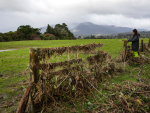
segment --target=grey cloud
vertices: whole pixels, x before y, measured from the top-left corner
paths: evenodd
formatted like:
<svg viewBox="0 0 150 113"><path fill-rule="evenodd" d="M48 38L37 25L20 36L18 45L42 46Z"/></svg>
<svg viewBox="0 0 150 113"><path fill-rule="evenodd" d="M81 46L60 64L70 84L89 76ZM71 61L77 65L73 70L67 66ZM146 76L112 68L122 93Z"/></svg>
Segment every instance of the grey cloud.
<svg viewBox="0 0 150 113"><path fill-rule="evenodd" d="M29 11L29 7L31 7L30 4L30 2L26 0L1 0L0 3L0 10L3 11L26 11L24 12L28 11L27 12Z"/></svg>
<svg viewBox="0 0 150 113"><path fill-rule="evenodd" d="M134 18L149 18L150 16L150 12L149 14L150 9L149 4L150 6L150 1L148 0L104 0L106 1L100 0L92 0L94 1L85 2L76 4L73 8L73 6L68 6L71 11L83 12L89 14L93 14L106 15L110 14L108 15L114 14L118 15L122 15Z"/></svg>
<svg viewBox="0 0 150 113"><path fill-rule="evenodd" d="M11 12L17 12L30 13L32 12L37 13L50 14L52 13L52 9L49 8L51 7L50 3L48 7L48 4L47 4L41 0L1 0L0 3L0 11Z"/></svg>
<svg viewBox="0 0 150 113"><path fill-rule="evenodd" d="M71 13L92 14L106 15L111 14L122 15L134 18L149 18L150 16L150 12L149 14L150 6L149 8L150 1L148 0L78 0L74 1L70 0L57 0L53 1L47 0L1 0L0 3L0 10L5 11L10 11L25 12L29 13L31 12L47 14L60 13L64 13L64 11Z"/></svg>
<svg viewBox="0 0 150 113"><path fill-rule="evenodd" d="M148 0L73 0L41 0L0 0L0 16L1 14L0 21L0 32L6 32L6 29L12 30L16 30L18 26L23 25L30 25L34 27L42 27L47 25L48 23L51 24L63 23L64 22L70 25L73 23L88 22L88 21L92 22L96 24L117 25L121 26L132 27L132 28L136 27L140 28L141 27L146 29L150 29L150 15L149 10L150 12L150 6L149 8L150 1Z"/></svg>

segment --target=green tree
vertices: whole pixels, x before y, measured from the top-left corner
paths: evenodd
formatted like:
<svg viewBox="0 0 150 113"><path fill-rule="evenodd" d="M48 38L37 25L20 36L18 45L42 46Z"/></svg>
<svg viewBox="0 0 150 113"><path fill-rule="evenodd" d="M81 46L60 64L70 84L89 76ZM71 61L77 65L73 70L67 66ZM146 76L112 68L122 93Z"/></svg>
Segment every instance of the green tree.
<svg viewBox="0 0 150 113"><path fill-rule="evenodd" d="M56 24L54 29L56 38L59 39L75 39L73 33L72 34L65 23L62 23L62 25L58 24Z"/></svg>
<svg viewBox="0 0 150 113"><path fill-rule="evenodd" d="M54 30L53 27L51 27L48 23L46 31L44 34L49 33L50 34L54 34Z"/></svg>
<svg viewBox="0 0 150 113"><path fill-rule="evenodd" d="M18 27L17 32L19 39L20 40L28 40L32 39L30 38L31 34L41 35L39 34L41 34L40 31L42 29L34 28L33 28L29 25L25 25L27 26L22 26Z"/></svg>

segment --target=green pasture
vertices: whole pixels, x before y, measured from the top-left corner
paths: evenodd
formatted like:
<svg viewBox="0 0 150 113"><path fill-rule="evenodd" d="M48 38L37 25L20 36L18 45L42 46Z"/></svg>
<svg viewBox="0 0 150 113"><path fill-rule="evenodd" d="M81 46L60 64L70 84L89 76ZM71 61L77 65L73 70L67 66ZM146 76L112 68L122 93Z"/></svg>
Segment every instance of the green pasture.
<svg viewBox="0 0 150 113"><path fill-rule="evenodd" d="M20 72L26 69L29 63L29 48L32 47L59 47L68 46L81 45L91 43L102 43L104 44L101 50L102 50L109 53L112 57L113 58L115 59L120 56L120 54L123 48L123 44L122 39L97 39L93 40L88 39L90 40L49 40L31 41L19 41L5 42L1 42L0 45L0 50L13 49L17 49L17 50L2 52L0 52L0 73L1 73L5 76L11 76L16 75ZM144 42L147 42L148 40L149 39L144 39ZM129 45L131 44L130 42Z"/></svg>

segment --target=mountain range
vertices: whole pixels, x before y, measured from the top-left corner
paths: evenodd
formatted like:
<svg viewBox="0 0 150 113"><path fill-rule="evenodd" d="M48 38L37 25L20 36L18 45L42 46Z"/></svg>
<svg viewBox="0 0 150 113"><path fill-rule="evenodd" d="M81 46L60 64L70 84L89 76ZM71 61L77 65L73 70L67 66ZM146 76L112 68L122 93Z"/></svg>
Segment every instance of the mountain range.
<svg viewBox="0 0 150 113"><path fill-rule="evenodd" d="M112 25L108 26L110 25L100 25L94 24L90 22L82 22L84 23L77 24L73 27L70 28L71 27L67 26L69 27L71 31L75 36L75 37L82 36L82 37L87 36L94 35L98 36L103 35L108 35L121 33L132 32L133 28L125 27L118 26ZM41 33L44 33L46 31L46 27L44 27L41 29ZM149 30L143 29L138 29L138 31L147 31Z"/></svg>

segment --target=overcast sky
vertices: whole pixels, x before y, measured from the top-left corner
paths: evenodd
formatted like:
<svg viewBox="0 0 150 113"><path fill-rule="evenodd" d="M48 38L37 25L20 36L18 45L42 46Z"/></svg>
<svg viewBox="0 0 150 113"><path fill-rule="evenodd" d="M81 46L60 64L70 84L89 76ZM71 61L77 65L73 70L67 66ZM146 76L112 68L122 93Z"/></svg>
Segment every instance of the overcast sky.
<svg viewBox="0 0 150 113"><path fill-rule="evenodd" d="M6 32L12 30L16 30L18 26L23 25L30 25L33 27L40 27L47 26L47 24L56 25L54 24L61 23L65 23L69 25L70 26L74 25L76 23L87 22L91 22L96 24L105 25L113 25L129 27L134 28L149 29L150 31L150 0L0 0L0 32Z"/></svg>

